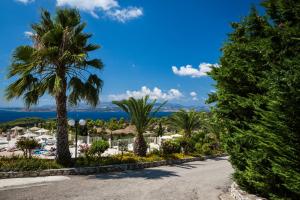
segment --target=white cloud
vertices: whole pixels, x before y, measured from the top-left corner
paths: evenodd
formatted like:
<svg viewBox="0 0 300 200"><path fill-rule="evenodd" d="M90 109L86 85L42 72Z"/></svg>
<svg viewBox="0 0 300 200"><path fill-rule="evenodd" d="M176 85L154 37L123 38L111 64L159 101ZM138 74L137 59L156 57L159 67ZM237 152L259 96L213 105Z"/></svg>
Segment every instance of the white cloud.
<svg viewBox="0 0 300 200"><path fill-rule="evenodd" d="M129 20L137 18L143 15L143 11L142 8L135 7L121 8L117 0L56 0L57 2L57 6L67 6L76 8L80 10L88 12L93 16L96 18L99 18L97 11L101 11L105 14L104 15L114 20L120 21L121 22L125 22Z"/></svg>
<svg viewBox="0 0 300 200"><path fill-rule="evenodd" d="M26 37L31 37L35 34L33 32L29 31L25 31L24 34Z"/></svg>
<svg viewBox="0 0 300 200"><path fill-rule="evenodd" d="M197 96L197 93L193 91L191 93L190 91L190 96L194 97Z"/></svg>
<svg viewBox="0 0 300 200"><path fill-rule="evenodd" d="M201 63L198 68L193 68L192 65L188 65L179 67L177 68L176 66L172 66L172 70L174 74L181 76L191 76L193 78L201 77L202 76L206 76L208 71L209 73L211 70L211 66L217 67L219 66L218 64L202 63Z"/></svg>
<svg viewBox="0 0 300 200"><path fill-rule="evenodd" d="M140 8L134 7L130 7L128 8L120 9L116 9L108 12L107 15L116 20L121 22L125 22L132 19L137 18L143 15L143 10Z"/></svg>
<svg viewBox="0 0 300 200"><path fill-rule="evenodd" d="M106 11L119 6L118 2L115 0L57 0L57 6L68 6L76 8L82 10L86 11L93 12L98 9L102 9L102 10Z"/></svg>
<svg viewBox="0 0 300 200"><path fill-rule="evenodd" d="M56 5L59 6L66 6L74 8L76 8L79 10L84 11L90 13L93 17L98 18L99 18L98 12L99 13L103 14L102 15L117 21L121 22L125 22L139 17L143 15L143 9L139 7L133 7L131 6L124 8L120 6L118 0L56 0ZM36 1L34 0L14 0L25 4L30 3Z"/></svg>
<svg viewBox="0 0 300 200"><path fill-rule="evenodd" d="M192 100L197 101L198 100L197 95L197 93L193 91L191 92L190 93L191 98L192 96Z"/></svg>
<svg viewBox="0 0 300 200"><path fill-rule="evenodd" d="M35 0L15 0L18 2L26 4L29 3L33 2Z"/></svg>
<svg viewBox="0 0 300 200"><path fill-rule="evenodd" d="M128 99L129 97L140 98L144 97L144 96L148 95L150 99L164 100L162 101L169 100L179 99L184 96L183 95L179 90L175 89L171 89L165 92L164 92L160 89L156 87L152 88L154 89L152 90L144 85L140 90L134 91L127 90L126 93L120 94L112 94L108 96L109 100L117 100Z"/></svg>

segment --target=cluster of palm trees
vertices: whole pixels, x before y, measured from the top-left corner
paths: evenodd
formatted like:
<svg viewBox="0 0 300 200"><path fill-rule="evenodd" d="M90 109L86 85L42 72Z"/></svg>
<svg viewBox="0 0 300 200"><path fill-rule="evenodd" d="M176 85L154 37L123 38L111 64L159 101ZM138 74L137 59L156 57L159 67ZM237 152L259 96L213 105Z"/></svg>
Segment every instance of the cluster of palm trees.
<svg viewBox="0 0 300 200"><path fill-rule="evenodd" d="M54 97L56 103L57 119L57 154L56 158L57 162L66 166L72 163L71 155L68 147L67 103L74 105L83 100L95 107L99 101L99 94L102 88L103 84L102 80L97 76L97 72L104 67L100 59L90 59L89 52L99 49L100 46L89 43L92 34L83 32L86 24L82 22L79 12L75 9L58 9L54 18L47 10L42 10L40 21L31 25L32 31L32 45L26 45L17 47L13 53L12 62L9 68L8 78L14 78L15 81L7 87L6 92L7 99L22 97L27 107L37 104L40 98L46 93ZM154 108L155 100L149 102L149 96L139 99L130 98L127 100L112 102L117 105L129 115L131 124L135 125L137 134L134 145L134 153L141 156L146 156L147 146L143 134L151 122L151 118L161 107ZM171 118L172 125L184 130L185 137L190 137L193 130L197 129L201 125L196 112L191 112L181 111Z"/></svg>

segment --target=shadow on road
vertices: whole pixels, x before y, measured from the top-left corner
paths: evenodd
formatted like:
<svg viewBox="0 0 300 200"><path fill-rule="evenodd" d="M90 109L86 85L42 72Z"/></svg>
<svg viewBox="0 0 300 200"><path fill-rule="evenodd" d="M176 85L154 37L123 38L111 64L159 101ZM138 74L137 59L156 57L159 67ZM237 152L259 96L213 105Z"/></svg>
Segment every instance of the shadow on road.
<svg viewBox="0 0 300 200"><path fill-rule="evenodd" d="M226 156L222 157L209 158L212 160L219 161L225 160L228 160L228 157Z"/></svg>
<svg viewBox="0 0 300 200"><path fill-rule="evenodd" d="M181 168L186 169L190 169L197 168L197 166L203 165L205 164L201 164L189 163L182 163L184 164L180 164L170 165L172 166Z"/></svg>
<svg viewBox="0 0 300 200"><path fill-rule="evenodd" d="M175 172L163 170L161 169L146 169L142 170L128 171L112 173L104 174L100 174L93 176L89 176L89 179L99 179L103 180L108 179L116 179L131 178L135 178L154 179L159 179L167 177L171 177L180 176L175 173Z"/></svg>

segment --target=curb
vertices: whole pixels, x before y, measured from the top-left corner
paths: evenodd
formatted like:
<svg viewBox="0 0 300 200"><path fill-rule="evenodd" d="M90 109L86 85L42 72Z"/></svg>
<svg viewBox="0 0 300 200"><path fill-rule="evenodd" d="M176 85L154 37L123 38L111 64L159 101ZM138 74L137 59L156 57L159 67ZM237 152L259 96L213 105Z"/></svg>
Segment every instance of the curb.
<svg viewBox="0 0 300 200"><path fill-rule="evenodd" d="M68 168L56 169L52 169L37 171L32 171L12 172L14 171L6 172L0 172L0 179L13 178L36 177L48 176L65 175L87 175L99 173L118 172L129 170L133 170L140 169L149 168L168 165L179 164L196 161L201 161L210 158L214 158L210 156L206 156L208 157L198 157L182 159L172 160L166 160L150 162L138 163L123 164L111 165L102 166L88 167Z"/></svg>
<svg viewBox="0 0 300 200"><path fill-rule="evenodd" d="M230 192L230 196L235 200L268 200L265 198L259 197L255 195L251 194L248 193L240 189L238 185L234 182L233 182L229 190Z"/></svg>

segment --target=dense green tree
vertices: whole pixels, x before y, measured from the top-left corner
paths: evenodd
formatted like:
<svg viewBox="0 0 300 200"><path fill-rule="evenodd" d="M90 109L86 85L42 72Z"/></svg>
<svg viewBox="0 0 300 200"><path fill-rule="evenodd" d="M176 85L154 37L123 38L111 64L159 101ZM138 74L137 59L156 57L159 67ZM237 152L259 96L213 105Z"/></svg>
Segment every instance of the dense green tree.
<svg viewBox="0 0 300 200"><path fill-rule="evenodd" d="M300 2L295 0L269 0L262 3L266 8L267 13L270 17L273 30L271 37L271 44L272 56L269 61L270 66L272 66L272 70L264 83L269 89L267 96L268 100L267 108L258 111L262 117L261 121L253 126L253 132L258 133L259 149L259 153L264 159L261 166L262 170L257 173L257 158L253 157L251 161L252 165L249 169L249 174L254 173L259 174L255 178L252 183L256 190L265 195L275 199L279 198L286 199L300 199L300 105L300 24Z"/></svg>
<svg viewBox="0 0 300 200"><path fill-rule="evenodd" d="M67 100L71 105L75 105L81 100L85 100L89 103L94 106L98 103L99 95L102 85L102 80L95 74L91 74L90 67L97 70L102 69L103 65L100 59L89 59L89 52L96 50L100 46L88 43L89 38L93 35L83 32L86 24L82 22L78 11L73 9L57 9L55 17L52 17L48 11L43 10L41 14L41 18L40 22L31 25L33 34L31 38L33 43L32 45L19 46L14 52L8 75L9 78L17 78L14 82L7 87L6 95L9 100L16 97L23 97L26 105L29 106L37 104L40 97L47 93L54 97L56 102L57 120L57 154L56 158L59 163L66 165L70 164L71 158L68 145L67 124Z"/></svg>
<svg viewBox="0 0 300 200"><path fill-rule="evenodd" d="M235 169L234 178L244 189L271 199L300 199L300 192L300 148L300 125L300 112L299 108L300 94L300 70L299 66L300 46L300 2L295 0L265 0L262 5L266 8L266 15L262 17L258 15L257 11L253 8L248 16L239 23L232 23L233 30L222 50L223 55L220 60L220 67L214 67L210 75L216 82L217 92L210 95L209 102L215 102L216 106L212 111L222 119L226 127L221 135L225 147L230 156L230 161Z"/></svg>
<svg viewBox="0 0 300 200"><path fill-rule="evenodd" d="M19 140L18 140L16 144L16 147L22 150L24 154L25 157L31 158L32 156L32 151L40 146L38 142L36 140L28 138L23 138Z"/></svg>
<svg viewBox="0 0 300 200"><path fill-rule="evenodd" d="M113 103L120 107L122 110L129 114L129 118L130 118L132 124L135 125L137 133L136 136L134 143L134 153L137 155L141 156L145 156L147 152L147 145L143 135L144 131L145 132L149 125L151 121L151 117L159 111L159 109L165 104L163 104L157 108L154 108L156 101L156 100L151 101L153 102L148 102L149 98L149 96L140 99L136 99L131 97L127 100L117 101L113 101Z"/></svg>

